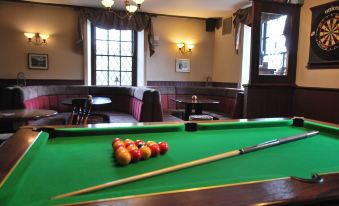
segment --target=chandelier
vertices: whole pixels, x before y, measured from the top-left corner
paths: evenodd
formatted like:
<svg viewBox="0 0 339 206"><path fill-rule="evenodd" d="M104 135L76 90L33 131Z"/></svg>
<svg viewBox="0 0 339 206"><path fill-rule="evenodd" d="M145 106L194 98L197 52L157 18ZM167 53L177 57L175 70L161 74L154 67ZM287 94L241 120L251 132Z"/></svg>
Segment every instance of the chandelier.
<svg viewBox="0 0 339 206"><path fill-rule="evenodd" d="M129 0L125 0L124 3L125 1L125 8L127 12L127 14L130 18L137 10L140 10L141 6L141 4L145 1L143 0L132 0L134 1L136 5L132 4L130 4ZM113 5L114 5L114 1L112 0L102 0L101 2L103 6L104 6L108 9L110 10Z"/></svg>

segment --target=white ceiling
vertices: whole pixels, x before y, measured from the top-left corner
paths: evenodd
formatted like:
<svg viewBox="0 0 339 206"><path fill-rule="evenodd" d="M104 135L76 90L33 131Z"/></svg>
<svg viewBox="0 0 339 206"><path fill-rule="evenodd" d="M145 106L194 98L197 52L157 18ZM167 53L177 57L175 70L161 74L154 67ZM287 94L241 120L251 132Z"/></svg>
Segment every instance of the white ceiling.
<svg viewBox="0 0 339 206"><path fill-rule="evenodd" d="M172 15L184 16L199 17L213 17L224 16L227 11L231 11L238 8L250 3L250 0L145 0L141 7L142 11L153 13ZM101 0L24 0L27 1L45 3L52 3L59 4L74 5L92 7L102 7ZM119 8L123 7L124 0L115 0L115 5L112 7L116 8L119 7Z"/></svg>

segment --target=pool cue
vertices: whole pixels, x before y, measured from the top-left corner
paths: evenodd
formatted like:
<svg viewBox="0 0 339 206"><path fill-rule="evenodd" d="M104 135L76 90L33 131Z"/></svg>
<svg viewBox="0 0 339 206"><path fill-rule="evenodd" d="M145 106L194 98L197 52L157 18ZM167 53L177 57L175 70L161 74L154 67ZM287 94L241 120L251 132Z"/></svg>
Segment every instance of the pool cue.
<svg viewBox="0 0 339 206"><path fill-rule="evenodd" d="M318 134L320 131L312 131L310 132L279 139L277 139L266 142L237 150L230 151L220 154L197 160L161 169L150 172L113 181L79 190L64 194L53 197L51 199L58 199L62 198L91 192L99 190L106 188L120 185L151 177L183 169L203 164L215 161L240 155L270 147L290 142L299 140L313 136Z"/></svg>

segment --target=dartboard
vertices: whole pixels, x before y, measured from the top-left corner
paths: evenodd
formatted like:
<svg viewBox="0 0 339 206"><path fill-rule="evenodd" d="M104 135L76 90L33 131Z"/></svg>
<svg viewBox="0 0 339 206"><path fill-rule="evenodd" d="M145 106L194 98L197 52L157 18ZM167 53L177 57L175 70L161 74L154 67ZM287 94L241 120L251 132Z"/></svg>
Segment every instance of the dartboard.
<svg viewBox="0 0 339 206"><path fill-rule="evenodd" d="M312 27L311 38L311 44L312 48L316 55L323 59L328 60L339 60L339 15L338 10L334 10L331 12L326 13L328 14L318 16L313 23Z"/></svg>

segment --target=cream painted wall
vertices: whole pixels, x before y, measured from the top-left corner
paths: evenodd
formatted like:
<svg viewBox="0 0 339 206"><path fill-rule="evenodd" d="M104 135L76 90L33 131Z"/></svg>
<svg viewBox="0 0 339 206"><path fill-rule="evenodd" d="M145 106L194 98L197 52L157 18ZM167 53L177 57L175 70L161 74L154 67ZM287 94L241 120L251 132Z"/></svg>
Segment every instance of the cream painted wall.
<svg viewBox="0 0 339 206"><path fill-rule="evenodd" d="M27 79L65 79L80 80L84 79L83 62L83 55L76 52L74 48L77 20L77 13L71 8L18 3L0 2L0 63L0 79L15 79L18 72L24 72ZM28 69L27 62L27 53L40 53L49 55L49 70L34 70ZM33 32L46 33L50 34L47 46L36 46L27 44L27 39L24 35L23 32Z"/></svg>
<svg viewBox="0 0 339 206"><path fill-rule="evenodd" d="M222 35L222 28L215 31L214 51L213 66L213 74L212 78L214 82L227 82L236 83L240 82L241 76L241 50L238 55L235 53L234 40L234 30L232 24L232 33L224 35ZM225 13L224 18L232 17L234 11Z"/></svg>
<svg viewBox="0 0 339 206"><path fill-rule="evenodd" d="M159 45L155 47L155 53L151 58L147 53L146 64L146 75L148 81L206 81L207 76L212 76L212 72L214 47L214 32L205 32L205 20L160 16L153 18L153 22L154 34L160 38ZM191 61L191 73L179 73L175 72L175 58L189 58ZM182 55L180 54L176 45L179 42L192 42L195 46L191 55Z"/></svg>
<svg viewBox="0 0 339 206"><path fill-rule="evenodd" d="M327 3L334 0L305 0L301 12L300 20L299 37L297 65L297 71L296 82L298 86L314 87L331 88L339 88L339 68L333 69L314 69L310 70L306 68L308 60L309 51L310 45L309 37L311 29L311 22L312 14L310 8L319 5Z"/></svg>

